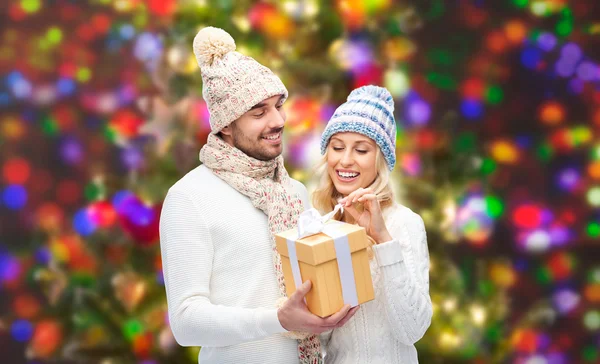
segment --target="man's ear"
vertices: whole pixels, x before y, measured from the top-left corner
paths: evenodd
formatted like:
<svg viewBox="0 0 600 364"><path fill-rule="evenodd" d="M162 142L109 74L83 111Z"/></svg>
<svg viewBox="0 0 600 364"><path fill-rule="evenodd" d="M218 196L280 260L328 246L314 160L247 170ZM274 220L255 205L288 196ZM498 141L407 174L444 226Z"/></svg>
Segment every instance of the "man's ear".
<svg viewBox="0 0 600 364"><path fill-rule="evenodd" d="M231 129L230 125L229 125L225 126L225 127L221 129L220 133L223 135L231 136Z"/></svg>

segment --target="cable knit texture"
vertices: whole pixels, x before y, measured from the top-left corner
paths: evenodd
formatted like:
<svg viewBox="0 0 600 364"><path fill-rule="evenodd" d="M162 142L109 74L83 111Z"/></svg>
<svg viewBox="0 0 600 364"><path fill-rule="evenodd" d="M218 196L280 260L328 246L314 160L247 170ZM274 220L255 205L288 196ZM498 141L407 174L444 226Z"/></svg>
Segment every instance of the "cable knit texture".
<svg viewBox="0 0 600 364"><path fill-rule="evenodd" d="M215 135L211 134L200 153L200 160L219 177L242 194L250 198L253 205L267 215L271 234L271 247L276 276L282 298L286 298L286 290L281 259L276 247L274 235L285 230L291 229L296 226L299 215L304 209L298 194L291 189L290 180L281 155L271 161L261 161L247 155L239 149L231 146ZM321 354L320 341L315 334L294 332L288 333L290 337L299 339L298 345L300 364L314 364L320 361Z"/></svg>
<svg viewBox="0 0 600 364"><path fill-rule="evenodd" d="M320 335L325 349L325 363L354 364L405 364L418 363L417 352L414 345L424 334L430 325L432 313L432 306L429 294L429 256L425 231L422 218L407 208L396 203L384 211L385 223L394 240L373 246L375 258L371 260L371 269L375 291L375 300L363 304L356 314L343 327Z"/></svg>
<svg viewBox="0 0 600 364"><path fill-rule="evenodd" d="M250 199L236 190L203 165L194 169L170 188L163 206L160 222L160 242L170 325L176 340L181 346L202 346L198 361L203 364L224 363L274 364L299 362L298 341L285 337L286 330L280 324L277 315L276 301L281 295L276 272L272 260L272 244L267 215L253 205ZM293 191L299 195L303 209L309 205L306 188L300 183L290 178Z"/></svg>

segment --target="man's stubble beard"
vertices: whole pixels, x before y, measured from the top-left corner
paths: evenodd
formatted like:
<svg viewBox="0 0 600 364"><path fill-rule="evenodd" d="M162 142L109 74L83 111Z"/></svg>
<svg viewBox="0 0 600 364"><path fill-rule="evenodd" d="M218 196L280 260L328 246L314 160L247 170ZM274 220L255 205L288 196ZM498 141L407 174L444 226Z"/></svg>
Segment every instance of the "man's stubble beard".
<svg viewBox="0 0 600 364"><path fill-rule="evenodd" d="M282 152L282 147L280 143L281 150L275 155L271 155L266 152L260 145L262 139L257 140L253 140L246 136L243 132L233 125L232 126L232 137L233 143L235 147L243 152L247 155L255 159L263 161L269 161L274 159L278 157Z"/></svg>

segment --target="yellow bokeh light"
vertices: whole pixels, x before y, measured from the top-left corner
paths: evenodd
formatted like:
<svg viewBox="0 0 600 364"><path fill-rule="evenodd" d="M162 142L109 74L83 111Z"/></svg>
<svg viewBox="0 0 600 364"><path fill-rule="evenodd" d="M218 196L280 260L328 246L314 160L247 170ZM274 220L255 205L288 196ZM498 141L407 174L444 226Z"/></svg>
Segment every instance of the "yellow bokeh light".
<svg viewBox="0 0 600 364"><path fill-rule="evenodd" d="M480 326L485 322L487 315L485 310L482 306L478 305L473 305L470 310L473 321L476 325Z"/></svg>
<svg viewBox="0 0 600 364"><path fill-rule="evenodd" d="M510 287L515 283L516 279L516 275L514 271L511 267L504 264L498 263L493 263L490 268L490 274L492 281L498 285L506 288Z"/></svg>
<svg viewBox="0 0 600 364"><path fill-rule="evenodd" d="M69 252L67 247L59 240L56 240L51 243L50 247L50 251L55 259L60 262L67 262L70 258Z"/></svg>
<svg viewBox="0 0 600 364"><path fill-rule="evenodd" d="M451 312L455 310L457 305L457 301L456 298L452 297L443 301L442 306L443 310L447 312Z"/></svg>
<svg viewBox="0 0 600 364"><path fill-rule="evenodd" d="M11 117L6 117L0 122L1 128L1 134L4 138L9 139L18 139L22 137L25 133L25 129L22 123L18 119Z"/></svg>
<svg viewBox="0 0 600 364"><path fill-rule="evenodd" d="M491 144L491 155L497 162L509 164L513 164L518 161L519 157L519 152L516 146L512 143L508 141L497 141Z"/></svg>
<svg viewBox="0 0 600 364"><path fill-rule="evenodd" d="M461 343L462 341L461 337L454 332L450 330L444 330L441 334L438 341L440 346L444 348L449 349L458 347Z"/></svg>

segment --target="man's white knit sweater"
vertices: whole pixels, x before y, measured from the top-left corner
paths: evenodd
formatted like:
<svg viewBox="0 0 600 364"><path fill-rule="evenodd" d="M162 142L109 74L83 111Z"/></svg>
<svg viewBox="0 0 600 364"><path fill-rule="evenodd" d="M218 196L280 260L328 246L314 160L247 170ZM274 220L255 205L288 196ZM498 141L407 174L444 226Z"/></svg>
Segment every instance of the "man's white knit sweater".
<svg viewBox="0 0 600 364"><path fill-rule="evenodd" d="M297 341L279 334L286 331L279 322L275 303L279 296L276 275L272 260L272 249L267 217L262 211L254 207L249 198L241 194L202 165L190 172L170 188L163 206L160 222L160 241L170 324L176 340L181 346L202 346L198 361L203 364L220 363L277 364L298 362ZM305 209L308 205L307 188L293 179L293 185L301 196Z"/></svg>

